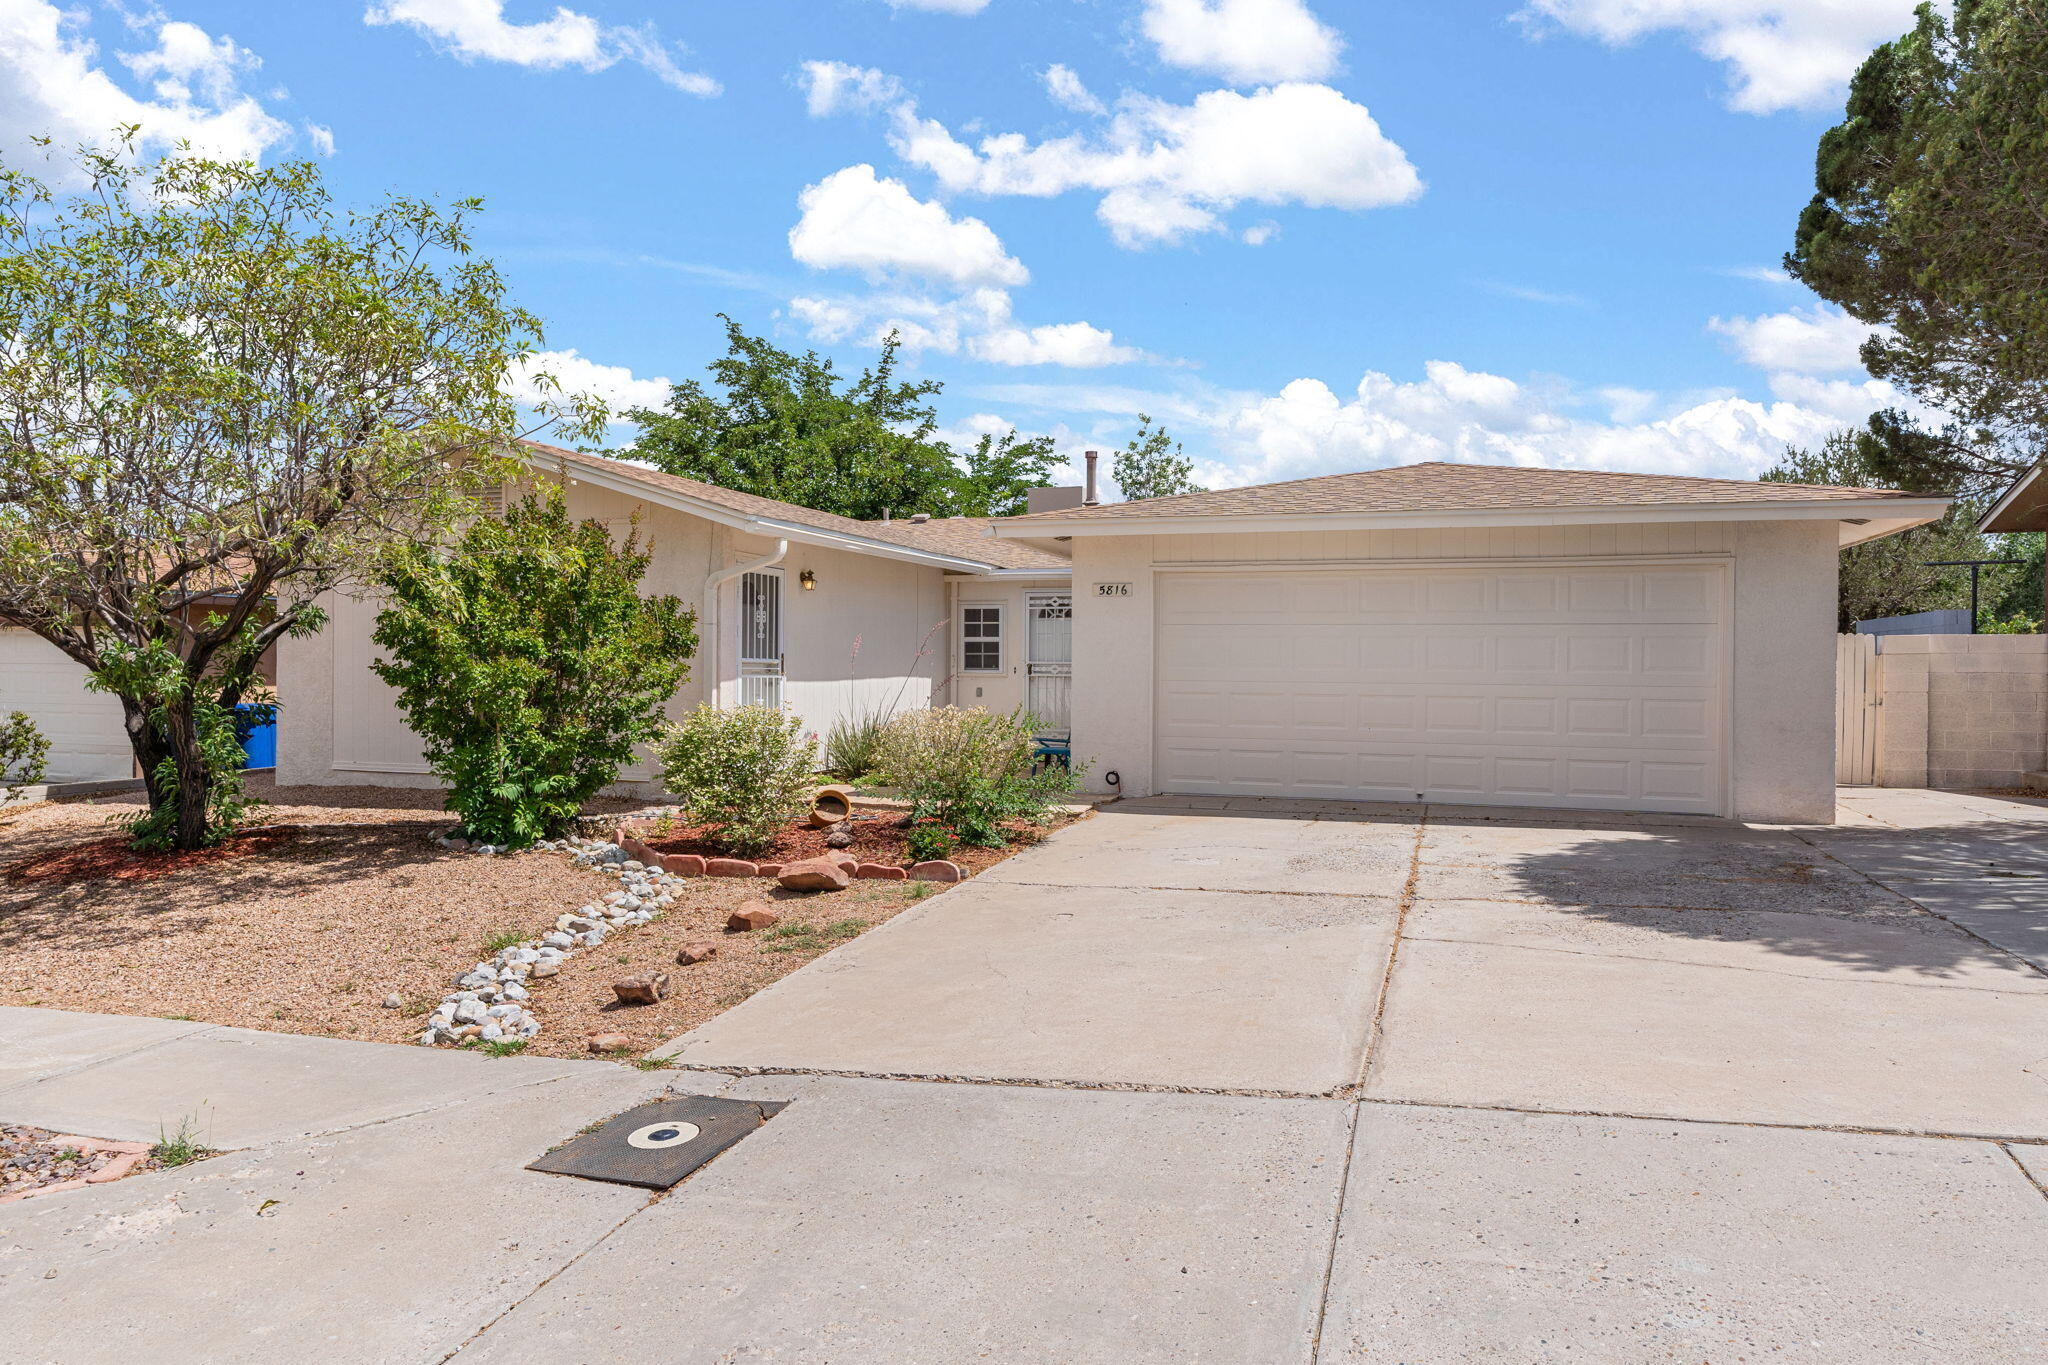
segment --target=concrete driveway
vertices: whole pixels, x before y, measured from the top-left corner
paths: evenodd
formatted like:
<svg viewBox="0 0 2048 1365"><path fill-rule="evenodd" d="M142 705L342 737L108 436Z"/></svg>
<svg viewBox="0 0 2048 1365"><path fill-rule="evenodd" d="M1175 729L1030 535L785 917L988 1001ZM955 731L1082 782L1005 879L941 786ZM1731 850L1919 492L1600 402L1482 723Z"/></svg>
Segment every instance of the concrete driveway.
<svg viewBox="0 0 2048 1365"><path fill-rule="evenodd" d="M0 1117L122 1135L205 1087L243 1152L193 1168L0 1209L0 1310L12 1324L0 1360L270 1359L284 1342L371 1361L1011 1361L2034 1361L2048 1349L2048 808L1993 797L1847 791L1837 827L1765 829L1691 818L1185 799L1119 804L838 950L664 1049L685 1073L407 1053L174 1024L0 1010L0 1085ZM792 1101L766 1128L657 1198L520 1170L550 1142L662 1088Z"/></svg>

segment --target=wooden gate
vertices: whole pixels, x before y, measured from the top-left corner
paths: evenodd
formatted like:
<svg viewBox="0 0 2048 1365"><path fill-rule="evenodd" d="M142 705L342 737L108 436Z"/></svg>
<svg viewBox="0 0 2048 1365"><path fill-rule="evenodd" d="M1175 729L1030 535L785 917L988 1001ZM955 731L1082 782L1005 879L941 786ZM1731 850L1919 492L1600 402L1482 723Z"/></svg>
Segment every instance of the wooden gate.
<svg viewBox="0 0 2048 1365"><path fill-rule="evenodd" d="M1839 785L1875 785L1877 778L1881 656L1877 653L1879 637L1874 635L1838 634L1837 655L1837 717L1836 780Z"/></svg>

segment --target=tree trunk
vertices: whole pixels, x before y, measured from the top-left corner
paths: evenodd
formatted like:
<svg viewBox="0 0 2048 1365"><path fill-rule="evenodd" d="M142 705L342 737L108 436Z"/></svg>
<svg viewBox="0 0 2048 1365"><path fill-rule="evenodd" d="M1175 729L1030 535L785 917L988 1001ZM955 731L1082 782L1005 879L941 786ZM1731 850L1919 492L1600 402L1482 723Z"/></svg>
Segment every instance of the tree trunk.
<svg viewBox="0 0 2048 1365"><path fill-rule="evenodd" d="M208 812L212 781L203 761L196 722L189 702L168 707L162 727L151 723L146 711L124 696L125 721L132 747L141 769L151 811L164 811L168 804L173 814L173 847L181 851L203 848L210 830ZM165 760L170 760L170 782L163 781Z"/></svg>

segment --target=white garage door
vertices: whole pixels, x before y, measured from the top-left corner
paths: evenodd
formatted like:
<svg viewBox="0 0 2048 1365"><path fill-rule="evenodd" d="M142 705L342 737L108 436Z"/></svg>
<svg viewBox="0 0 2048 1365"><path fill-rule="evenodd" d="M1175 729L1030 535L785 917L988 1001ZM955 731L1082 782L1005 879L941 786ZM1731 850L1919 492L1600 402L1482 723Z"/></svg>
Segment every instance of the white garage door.
<svg viewBox="0 0 2048 1365"><path fill-rule="evenodd" d="M1155 754L1160 789L1166 792L1438 801L1715 813L1723 810L1726 614L1719 566L1554 568L1524 563L1488 569L1395 569L1161 574L1158 580L1158 669Z"/></svg>
<svg viewBox="0 0 2048 1365"><path fill-rule="evenodd" d="M135 771L121 704L110 694L87 690L85 669L46 641L24 629L0 629L0 717L19 710L28 714L52 746L47 761L47 777L53 781L127 778Z"/></svg>

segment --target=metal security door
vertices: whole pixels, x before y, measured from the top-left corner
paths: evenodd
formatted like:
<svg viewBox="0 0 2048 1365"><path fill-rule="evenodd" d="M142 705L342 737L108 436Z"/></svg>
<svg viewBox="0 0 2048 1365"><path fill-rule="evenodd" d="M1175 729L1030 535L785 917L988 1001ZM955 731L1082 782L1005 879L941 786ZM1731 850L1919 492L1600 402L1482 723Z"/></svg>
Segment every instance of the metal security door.
<svg viewBox="0 0 2048 1365"><path fill-rule="evenodd" d="M1029 593L1026 597L1027 637L1026 672L1026 709L1036 718L1040 737L1064 739L1070 737L1070 702L1072 663L1072 611L1070 593Z"/></svg>
<svg viewBox="0 0 2048 1365"><path fill-rule="evenodd" d="M742 576L740 586L740 699L742 705L756 705L779 709L783 706L784 665L780 603L780 575L752 571Z"/></svg>

